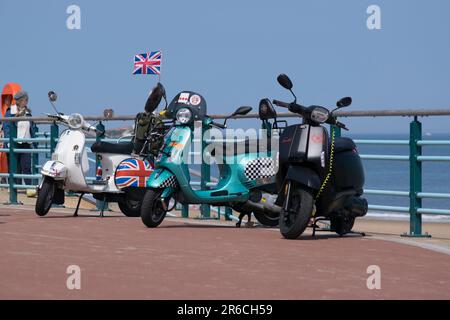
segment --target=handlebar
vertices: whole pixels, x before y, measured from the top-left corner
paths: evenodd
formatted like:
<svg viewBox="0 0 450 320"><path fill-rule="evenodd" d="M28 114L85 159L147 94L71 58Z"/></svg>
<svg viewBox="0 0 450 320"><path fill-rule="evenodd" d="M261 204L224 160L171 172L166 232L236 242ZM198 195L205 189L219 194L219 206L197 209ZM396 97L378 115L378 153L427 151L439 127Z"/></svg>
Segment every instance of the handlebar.
<svg viewBox="0 0 450 320"><path fill-rule="evenodd" d="M273 99L273 104L274 104L281 107L288 108L291 112L299 114L303 117L308 117L308 116L311 112L310 108L307 108L303 106L296 103L289 103ZM342 123L338 121L331 114L326 122L326 123L337 126L338 127L348 131L348 128Z"/></svg>
<svg viewBox="0 0 450 320"><path fill-rule="evenodd" d="M211 125L222 129L226 129L227 127L226 125L222 124L212 121L210 124Z"/></svg>
<svg viewBox="0 0 450 320"><path fill-rule="evenodd" d="M288 103L277 100L274 99L273 101L273 105L274 104L281 107L289 108L290 103Z"/></svg>

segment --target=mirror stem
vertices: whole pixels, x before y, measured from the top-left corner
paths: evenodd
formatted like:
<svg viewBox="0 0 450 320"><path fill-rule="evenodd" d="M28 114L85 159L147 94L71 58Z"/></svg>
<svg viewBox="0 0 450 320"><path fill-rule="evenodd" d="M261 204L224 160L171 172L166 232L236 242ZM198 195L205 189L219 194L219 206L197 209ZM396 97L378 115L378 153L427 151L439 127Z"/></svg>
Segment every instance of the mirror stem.
<svg viewBox="0 0 450 320"><path fill-rule="evenodd" d="M291 88L290 90L289 90L294 97L294 103L298 102L297 101L297 98L293 91L292 90Z"/></svg>

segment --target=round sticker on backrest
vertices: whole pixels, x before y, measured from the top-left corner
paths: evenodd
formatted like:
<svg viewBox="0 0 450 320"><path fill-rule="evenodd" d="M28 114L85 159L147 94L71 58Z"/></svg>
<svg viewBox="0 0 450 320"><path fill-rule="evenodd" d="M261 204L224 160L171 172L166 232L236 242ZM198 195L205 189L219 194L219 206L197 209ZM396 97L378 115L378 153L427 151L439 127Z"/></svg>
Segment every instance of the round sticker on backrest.
<svg viewBox="0 0 450 320"><path fill-rule="evenodd" d="M201 97L198 95L192 95L189 100L190 104L195 106L200 104L201 102Z"/></svg>

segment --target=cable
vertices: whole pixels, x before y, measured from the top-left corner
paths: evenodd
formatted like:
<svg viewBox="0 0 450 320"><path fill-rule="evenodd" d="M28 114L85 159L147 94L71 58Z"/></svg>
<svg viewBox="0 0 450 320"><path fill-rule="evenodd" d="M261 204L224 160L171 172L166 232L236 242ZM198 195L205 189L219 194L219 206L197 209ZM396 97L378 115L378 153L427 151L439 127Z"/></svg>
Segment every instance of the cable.
<svg viewBox="0 0 450 320"><path fill-rule="evenodd" d="M330 155L330 159L329 170L326 177L323 182L316 196L315 200L317 201L321 195L331 176L333 165L334 152L335 136L335 131L336 130L332 129L332 133L331 137L332 141L331 142Z"/></svg>

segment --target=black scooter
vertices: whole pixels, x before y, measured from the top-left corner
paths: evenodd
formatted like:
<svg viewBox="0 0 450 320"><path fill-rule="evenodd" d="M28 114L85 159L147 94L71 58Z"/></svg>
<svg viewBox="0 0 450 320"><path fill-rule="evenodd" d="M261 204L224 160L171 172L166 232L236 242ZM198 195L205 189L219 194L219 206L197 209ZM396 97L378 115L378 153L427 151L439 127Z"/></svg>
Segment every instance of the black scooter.
<svg viewBox="0 0 450 320"><path fill-rule="evenodd" d="M279 225L280 231L285 238L294 239L300 237L314 216L314 228L318 220L329 220L331 230L341 235L351 232L356 217L361 217L367 214L368 206L366 199L362 198L364 181L364 170L354 142L349 138L330 136L323 124L329 124L348 130L345 125L339 122L333 114L335 110L349 106L353 100L349 97L343 98L337 102L337 108L330 112L327 108L315 105L308 107L298 104L296 97L292 90L293 85L288 76L281 74L277 79L280 85L291 92L294 98L294 102L288 103L273 99L273 104L287 108L303 118L303 123L287 126L280 135L279 168L276 179L277 187L280 191L276 202L278 206L282 207L279 219Z"/></svg>

